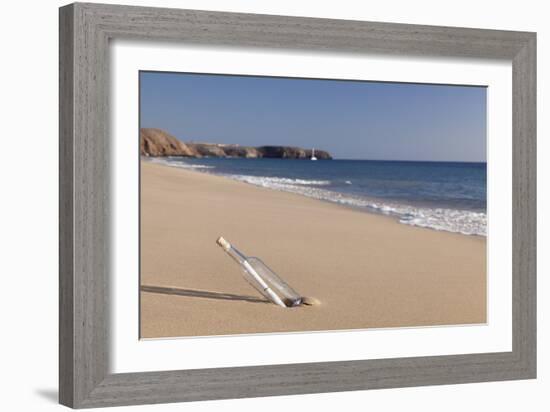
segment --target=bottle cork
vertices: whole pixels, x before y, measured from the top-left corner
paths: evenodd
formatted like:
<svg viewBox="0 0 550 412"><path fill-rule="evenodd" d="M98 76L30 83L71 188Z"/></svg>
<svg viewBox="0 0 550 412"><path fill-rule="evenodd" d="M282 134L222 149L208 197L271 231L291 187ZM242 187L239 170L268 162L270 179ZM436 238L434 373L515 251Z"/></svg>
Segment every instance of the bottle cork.
<svg viewBox="0 0 550 412"><path fill-rule="evenodd" d="M220 247L226 251L230 249L231 247L230 243L222 237L220 236L216 241L216 242Z"/></svg>

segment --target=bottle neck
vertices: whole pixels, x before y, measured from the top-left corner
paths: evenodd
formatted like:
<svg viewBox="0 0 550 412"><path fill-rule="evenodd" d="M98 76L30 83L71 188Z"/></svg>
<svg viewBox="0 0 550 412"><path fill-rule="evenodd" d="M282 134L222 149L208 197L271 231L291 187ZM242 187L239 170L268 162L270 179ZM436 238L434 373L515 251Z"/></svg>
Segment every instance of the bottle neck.
<svg viewBox="0 0 550 412"><path fill-rule="evenodd" d="M247 260L245 256L235 248L232 245L230 248L225 251L236 261L241 264L242 264Z"/></svg>

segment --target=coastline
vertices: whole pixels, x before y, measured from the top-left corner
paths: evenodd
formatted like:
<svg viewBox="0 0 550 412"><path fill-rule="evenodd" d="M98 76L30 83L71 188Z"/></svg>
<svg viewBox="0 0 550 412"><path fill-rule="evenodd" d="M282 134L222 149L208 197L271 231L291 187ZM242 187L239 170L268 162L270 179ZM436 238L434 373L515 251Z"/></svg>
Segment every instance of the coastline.
<svg viewBox="0 0 550 412"><path fill-rule="evenodd" d="M481 176L463 176L458 179L453 168L460 168L466 163L432 162L438 168L447 168L438 181L424 171L420 173L416 165L429 162L408 162L416 166L414 168L397 166L407 162L397 161L334 160L321 166L295 159L266 159L208 158L195 160L170 157L164 158L141 159L173 167L204 172L243 182L258 187L297 194L347 207L364 212L393 217L403 224L468 235L486 237L487 224L486 203L480 193L476 193L475 180ZM392 196L386 197L380 190L380 181L384 185L388 185ZM421 181L423 194L414 193L410 188ZM410 180L395 177L409 172L414 177ZM355 162L362 162L359 174ZM465 190L470 193L462 193L457 197L457 190ZM442 179L447 179L446 187L441 187ZM459 179L466 179L466 190L462 185L464 181ZM453 169L450 176L449 163ZM280 168L286 162L288 167Z"/></svg>
<svg viewBox="0 0 550 412"><path fill-rule="evenodd" d="M141 161L141 329L143 338L218 335L246 333L283 332L486 323L486 238L440 231L401 224L394 218L295 194L256 186L215 175ZM306 296L313 296L322 302L320 306L283 309L264 303L242 278L239 267L224 255L214 243L221 234L245 253L260 257L293 287Z"/></svg>

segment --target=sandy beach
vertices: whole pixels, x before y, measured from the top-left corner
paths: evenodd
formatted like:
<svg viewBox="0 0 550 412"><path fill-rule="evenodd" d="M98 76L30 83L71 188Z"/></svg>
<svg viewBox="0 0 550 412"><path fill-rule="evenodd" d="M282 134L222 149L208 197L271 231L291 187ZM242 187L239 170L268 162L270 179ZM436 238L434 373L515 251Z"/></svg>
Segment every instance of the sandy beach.
<svg viewBox="0 0 550 412"><path fill-rule="evenodd" d="M364 212L294 194L254 186L222 177L141 161L141 338L329 330L481 323L486 322L486 238L477 236L469 236L404 225L389 217ZM221 234L246 254L259 257L300 293L321 300L320 306L285 309L265 302L257 292L243 280L239 267L214 243Z"/></svg>

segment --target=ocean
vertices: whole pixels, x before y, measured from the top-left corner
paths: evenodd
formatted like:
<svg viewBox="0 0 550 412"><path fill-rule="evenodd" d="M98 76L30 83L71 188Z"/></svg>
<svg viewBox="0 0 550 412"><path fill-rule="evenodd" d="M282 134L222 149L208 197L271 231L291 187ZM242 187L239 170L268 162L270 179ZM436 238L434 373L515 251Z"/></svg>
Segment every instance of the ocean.
<svg viewBox="0 0 550 412"><path fill-rule="evenodd" d="M152 159L152 161L206 173L210 173L270 189L284 191L343 205L364 211L392 216L403 224L471 235L486 236L486 163L393 161L351 160L321 160L317 161L282 159L204 158L165 157Z"/></svg>

